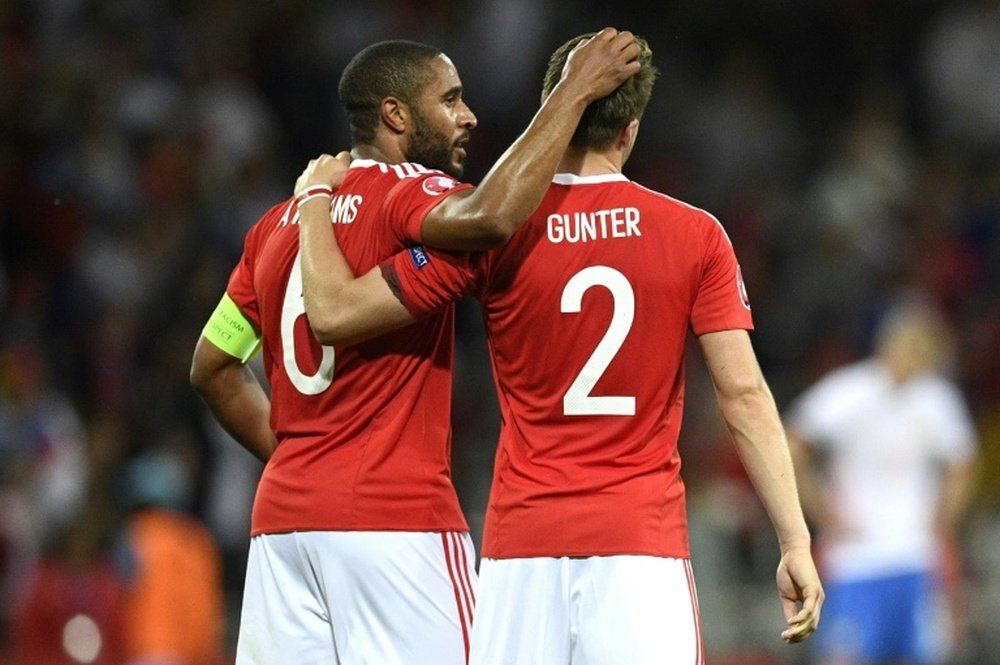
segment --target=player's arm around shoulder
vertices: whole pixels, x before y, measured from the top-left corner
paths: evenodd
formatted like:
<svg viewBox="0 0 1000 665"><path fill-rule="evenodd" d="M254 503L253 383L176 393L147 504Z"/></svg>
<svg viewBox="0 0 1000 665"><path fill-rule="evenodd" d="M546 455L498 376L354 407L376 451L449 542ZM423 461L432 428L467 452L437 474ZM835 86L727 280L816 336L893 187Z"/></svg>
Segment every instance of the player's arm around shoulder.
<svg viewBox="0 0 1000 665"><path fill-rule="evenodd" d="M743 330L725 330L701 335L699 341L714 384L721 411L743 464L772 521L782 554L776 577L779 595L787 623L782 639L790 643L802 641L817 629L824 593L811 553L811 540L800 505L792 462L781 421L772 395L760 369L747 332Z"/></svg>
<svg viewBox="0 0 1000 665"><path fill-rule="evenodd" d="M359 277L355 276L344 256L330 227L332 192L342 181L351 157L343 151L335 157L325 154L311 161L298 179L294 188L299 214L300 245L303 294L308 321L314 335L321 344L351 344L409 324L415 321L384 280L378 267Z"/></svg>

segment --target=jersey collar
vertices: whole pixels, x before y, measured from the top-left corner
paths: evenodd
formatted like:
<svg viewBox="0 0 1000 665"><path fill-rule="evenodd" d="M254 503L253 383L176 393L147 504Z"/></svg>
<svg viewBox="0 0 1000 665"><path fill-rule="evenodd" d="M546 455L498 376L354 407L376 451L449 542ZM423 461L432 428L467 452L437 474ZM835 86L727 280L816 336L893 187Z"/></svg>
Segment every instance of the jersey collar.
<svg viewBox="0 0 1000 665"><path fill-rule="evenodd" d="M365 158L360 158L358 159L352 159L349 168L369 168L384 163L373 159Z"/></svg>
<svg viewBox="0 0 1000 665"><path fill-rule="evenodd" d="M554 184L565 185L594 184L610 182L628 182L628 178L621 173L611 173L583 176L570 173L556 173L552 181Z"/></svg>

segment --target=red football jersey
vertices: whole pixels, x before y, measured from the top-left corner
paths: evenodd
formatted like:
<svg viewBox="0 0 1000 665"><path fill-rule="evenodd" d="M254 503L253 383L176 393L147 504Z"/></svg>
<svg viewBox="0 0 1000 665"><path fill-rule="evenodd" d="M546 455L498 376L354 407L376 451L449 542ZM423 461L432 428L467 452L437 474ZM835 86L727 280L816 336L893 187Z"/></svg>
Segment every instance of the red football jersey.
<svg viewBox="0 0 1000 665"><path fill-rule="evenodd" d="M487 254L457 255L429 252L418 262L407 252L382 265L385 276L396 284L409 311L420 317L467 292L482 301L502 421L482 550L490 558L632 554L689 557L684 490L677 447L683 409L683 360L688 329L698 334L729 329L752 329L752 319L735 254L722 226L708 213L637 185L619 174L584 177L559 174L535 214L505 247Z"/></svg>
<svg viewBox="0 0 1000 665"><path fill-rule="evenodd" d="M265 468L254 500L252 534L310 530L467 531L450 475L450 413L453 358L454 311L448 307L404 330L348 348L321 347L311 333L305 315L299 254L298 212L293 200L273 207L248 233L242 258L232 274L226 291L263 335L263 363L271 390L271 424L280 444ZM420 241L420 226L427 212L449 194L471 186L415 164L388 165L368 160L355 160L332 201L331 220L339 243L354 272L363 273L403 248Z"/></svg>

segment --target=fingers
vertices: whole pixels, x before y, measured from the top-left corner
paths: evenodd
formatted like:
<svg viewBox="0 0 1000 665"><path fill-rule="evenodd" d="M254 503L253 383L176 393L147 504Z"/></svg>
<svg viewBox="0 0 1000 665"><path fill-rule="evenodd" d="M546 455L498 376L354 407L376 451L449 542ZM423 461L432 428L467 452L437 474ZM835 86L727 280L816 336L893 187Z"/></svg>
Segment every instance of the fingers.
<svg viewBox="0 0 1000 665"><path fill-rule="evenodd" d="M626 34L630 37L621 45L621 55L626 58L630 62L637 61L641 52L641 49L639 45L631 35L631 33L620 33L619 37Z"/></svg>
<svg viewBox="0 0 1000 665"><path fill-rule="evenodd" d="M817 590L809 590L804 593L802 607L797 611L797 604L791 599L783 598L782 601L788 625L787 629L781 633L781 638L790 644L801 642L811 635L818 627L822 602L822 592Z"/></svg>
<svg viewBox="0 0 1000 665"><path fill-rule="evenodd" d="M590 39L597 41L617 42L624 47L624 44L634 41L634 35L629 31L620 31L613 27L608 26L597 33Z"/></svg>
<svg viewBox="0 0 1000 665"><path fill-rule="evenodd" d="M336 187L342 180L345 172L351 161L351 154L346 151L341 151L335 157L327 153L322 154L318 157L310 160L307 166L296 181L294 191L296 195L309 186L318 185L332 185Z"/></svg>
<svg viewBox="0 0 1000 665"><path fill-rule="evenodd" d="M581 40L574 49L574 51L579 50L584 47L593 42L602 43L607 43L612 51L620 52L630 60L637 58L640 52L640 48L635 39L634 34L630 31L620 31L611 27L607 27L588 39Z"/></svg>
<svg viewBox="0 0 1000 665"><path fill-rule="evenodd" d="M623 51L634 49L636 57L638 54L638 46L632 32L627 30L619 32L610 40L612 45Z"/></svg>
<svg viewBox="0 0 1000 665"><path fill-rule="evenodd" d="M630 60L637 58L641 50L632 32L627 30L621 31L611 27L606 27L590 39L581 41L577 48L591 41L602 41L607 42L614 48L621 52Z"/></svg>
<svg viewBox="0 0 1000 665"><path fill-rule="evenodd" d="M797 643L803 641L813 633L816 629L818 622L814 616L810 613L801 612L788 621L788 628L781 633L781 639L789 643Z"/></svg>
<svg viewBox="0 0 1000 665"><path fill-rule="evenodd" d="M578 86L586 102L589 103L611 93L623 82L641 70L641 65L638 60L641 49L631 31L619 31L608 26L590 38L581 41L570 54L562 73L562 80L567 82L567 86Z"/></svg>
<svg viewBox="0 0 1000 665"><path fill-rule="evenodd" d="M627 30L621 31L611 27L607 27L589 39L581 41L574 50L579 49L591 42L596 42L606 44L608 49L617 61L618 73L620 80L624 80L635 74L642 68L638 60L641 49L632 32Z"/></svg>
<svg viewBox="0 0 1000 665"><path fill-rule="evenodd" d="M621 31L612 39L612 45L619 48L619 55L625 62L623 70L623 74L626 78L636 73L641 69L641 65L638 59L642 50L630 31Z"/></svg>

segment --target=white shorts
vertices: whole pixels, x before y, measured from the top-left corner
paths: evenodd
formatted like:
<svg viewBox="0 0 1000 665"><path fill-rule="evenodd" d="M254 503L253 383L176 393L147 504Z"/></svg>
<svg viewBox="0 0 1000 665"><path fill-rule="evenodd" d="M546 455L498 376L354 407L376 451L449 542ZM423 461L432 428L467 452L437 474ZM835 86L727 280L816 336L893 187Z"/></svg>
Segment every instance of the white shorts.
<svg viewBox="0 0 1000 665"><path fill-rule="evenodd" d="M646 556L606 556L582 558L483 559L480 566L479 598L472 640L470 665L703 665L697 598L689 560Z"/></svg>
<svg viewBox="0 0 1000 665"><path fill-rule="evenodd" d="M305 532L263 535L251 538L236 658L237 665L407 665L420 664L463 665L467 663L476 584L474 547L468 533L358 532Z"/></svg>

